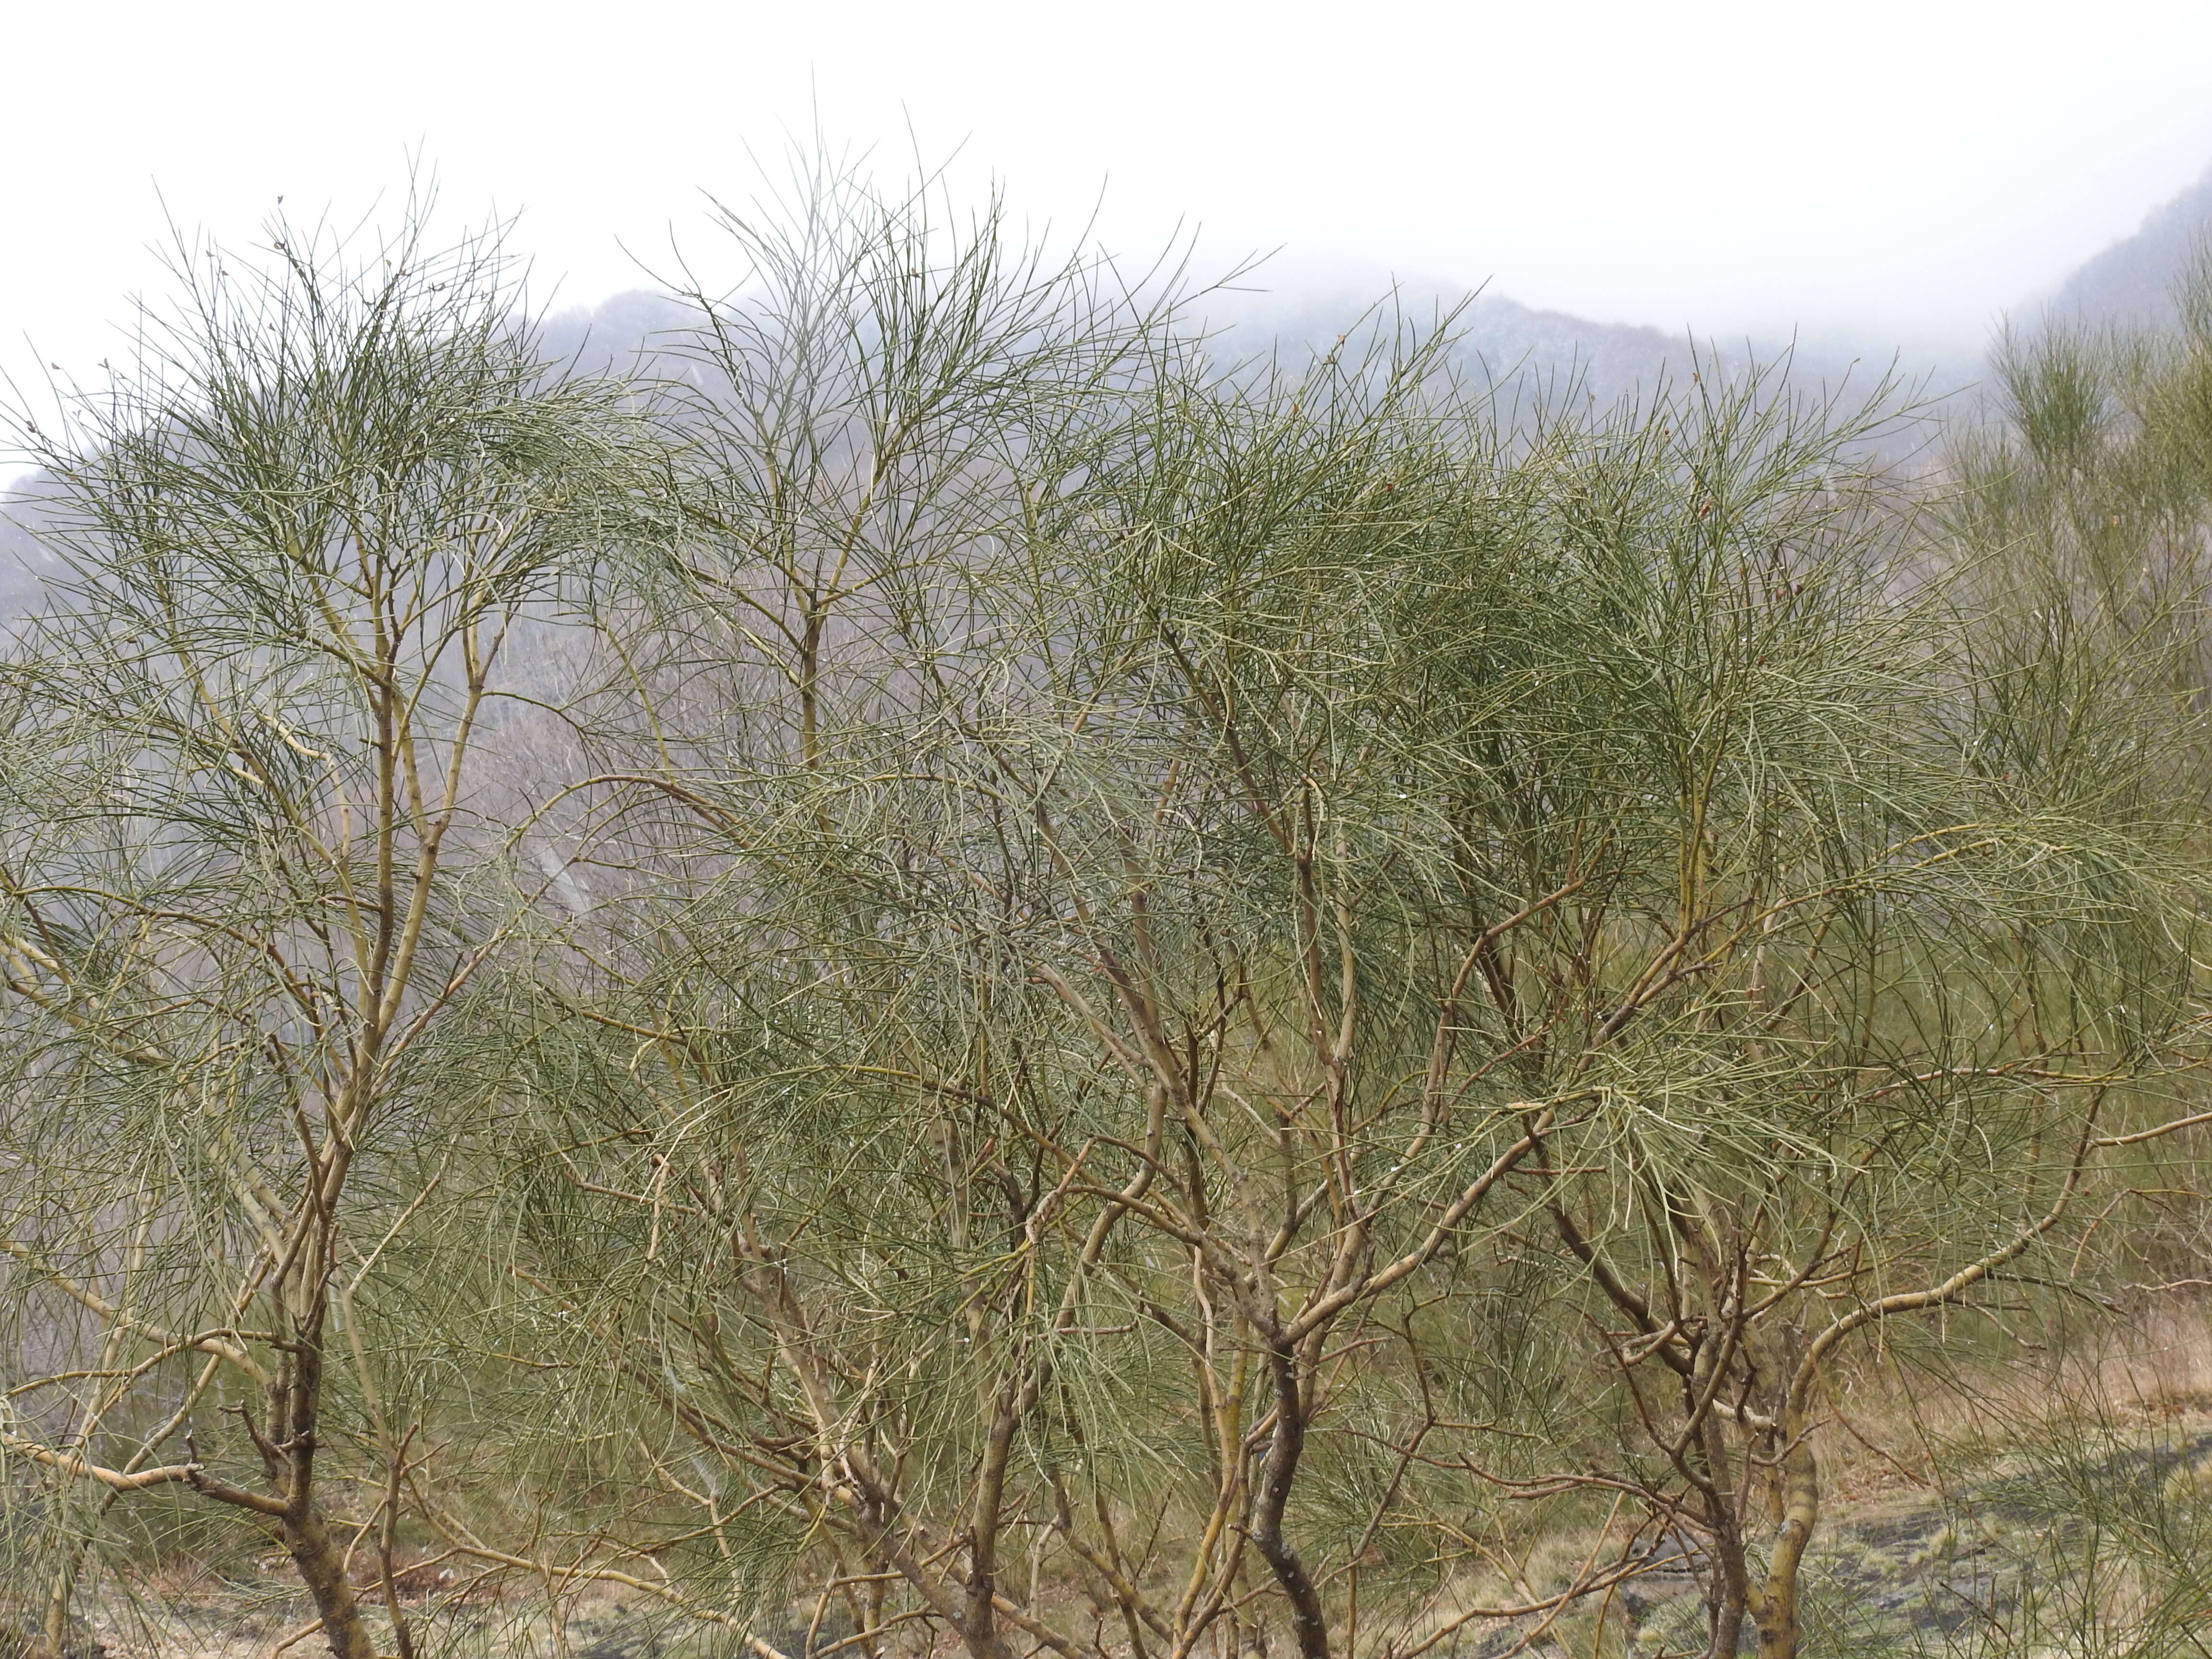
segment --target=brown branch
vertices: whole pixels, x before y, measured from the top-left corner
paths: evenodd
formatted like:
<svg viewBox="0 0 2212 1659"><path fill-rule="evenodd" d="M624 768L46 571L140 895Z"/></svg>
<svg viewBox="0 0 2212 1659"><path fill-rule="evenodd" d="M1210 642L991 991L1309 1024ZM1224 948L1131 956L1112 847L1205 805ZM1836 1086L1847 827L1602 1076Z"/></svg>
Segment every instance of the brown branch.
<svg viewBox="0 0 2212 1659"><path fill-rule="evenodd" d="M117 1492L132 1492L168 1483L192 1481L200 1466L191 1463L172 1465L129 1473L104 1468L6 1431L0 1431L0 1449L75 1478L92 1480Z"/></svg>

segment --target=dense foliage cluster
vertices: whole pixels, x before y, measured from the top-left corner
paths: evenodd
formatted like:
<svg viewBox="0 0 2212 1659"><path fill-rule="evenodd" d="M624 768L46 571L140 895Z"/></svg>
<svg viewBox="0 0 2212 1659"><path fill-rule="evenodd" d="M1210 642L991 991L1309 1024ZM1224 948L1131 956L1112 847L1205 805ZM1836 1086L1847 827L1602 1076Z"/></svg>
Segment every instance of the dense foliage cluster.
<svg viewBox="0 0 2212 1659"><path fill-rule="evenodd" d="M1847 1650L1805 1582L1836 1462L1875 1445L1854 1417L1990 1387L2017 1342L2069 1361L2159 1285L2201 1281L2203 537L2212 483L2212 319L2168 342L2045 338L2011 349L2007 407L1938 432L1889 386L1813 398L1780 374L1694 376L1612 409L1554 395L1509 407L1454 378L1449 332L1377 311L1316 360L1225 360L1180 289L1034 252L828 176L785 219L732 223L755 275L629 378L542 363L494 250L277 244L268 265L209 265L133 374L41 434L40 535L70 566L0 667L0 1297L1 1619L56 1659L96 1598L155 1595L155 1566L281 1553L337 1659L529 1650L522 1609L614 1586L708 1650L773 1659L1144 1659ZM2088 1624L2154 1652L2202 1616L2202 1558L2146 1543L2105 1580Z"/></svg>

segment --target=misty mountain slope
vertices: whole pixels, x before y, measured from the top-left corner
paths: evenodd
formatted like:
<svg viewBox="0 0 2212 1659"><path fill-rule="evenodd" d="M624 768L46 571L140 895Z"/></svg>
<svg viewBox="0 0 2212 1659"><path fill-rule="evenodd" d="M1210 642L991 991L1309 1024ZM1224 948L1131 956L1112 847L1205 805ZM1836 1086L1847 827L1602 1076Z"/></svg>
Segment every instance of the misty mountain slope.
<svg viewBox="0 0 2212 1659"><path fill-rule="evenodd" d="M1851 360L1832 351L1796 350L1774 343L1733 343L1723 348L1647 326L1602 323L1485 294L1455 313L1449 366L1474 387L1497 391L1503 406L1522 411L1573 397L1604 406L1664 382L1682 383L1694 372L1731 378L1787 360L1792 385L1811 391L1870 391L1893 363L1886 354ZM1340 335L1373 326L1389 313L1380 301L1393 291L1388 279L1289 272L1271 287L1215 291L1194 306L1194 319L1214 335L1216 355L1226 362L1278 352L1286 368L1298 369L1306 353L1327 352ZM697 313L670 294L643 289L618 293L597 305L555 311L539 325L544 358L583 374L638 373L696 381L697 366L669 348L696 320ZM0 618L21 616L34 605L41 578L60 574L60 566L26 526L36 514L39 481L33 474L0 491ZM1394 294L1397 315L1418 331L1451 313L1463 297L1437 284L1399 285Z"/></svg>
<svg viewBox="0 0 2212 1659"><path fill-rule="evenodd" d="M1492 382L1519 375L1543 384L1574 383L1601 402L1608 402L1671 375L1679 377L1691 372L1688 342L1653 328L1595 323L1567 313L1531 307L1507 298L1486 296L1474 301L1466 315L1466 332L1456 350L1462 361L1477 364Z"/></svg>
<svg viewBox="0 0 2212 1659"><path fill-rule="evenodd" d="M1550 401L1570 393L1605 404L1667 380L1683 381L1693 372L1732 375L1789 360L1791 380L1804 386L1869 386L1889 362L1790 349L1786 343L1754 342L1718 345L1644 326L1601 323L1487 295L1467 301L1446 289L1425 285L1395 289L1395 314L1418 331L1452 316L1451 366L1475 386L1515 390L1523 400ZM1204 295L1192 308L1191 320L1213 337L1215 356L1225 362L1279 351L1285 367L1296 370L1307 352L1325 352L1346 332L1359 335L1390 318L1387 283L1360 289L1343 282L1294 280L1271 289L1222 290ZM696 313L671 295L641 289L617 295L594 307L568 310L545 319L541 335L545 356L588 373L643 367L648 372L692 378L693 368L665 348L696 319Z"/></svg>
<svg viewBox="0 0 2212 1659"><path fill-rule="evenodd" d="M1793 385L1808 390L1869 387L1891 364L1887 352L1851 357L1835 351L1794 349L1788 342L1698 339L1645 325L1604 323L1486 293L1473 297L1440 284L1323 279L1296 275L1268 292L1226 292L1207 296L1200 310L1222 333L1222 355L1236 356L1275 344L1291 363L1302 350L1327 350L1344 333L1395 315L1419 331L1449 315L1454 336L1450 365L1472 386L1497 389L1509 404L1554 404L1569 396L1605 405L1666 383L1686 383L1692 373L1729 378L1786 364Z"/></svg>
<svg viewBox="0 0 2212 1659"><path fill-rule="evenodd" d="M26 615L38 600L41 582L64 574L61 560L43 547L24 521L33 520L39 507L37 491L40 480L35 476L17 479L12 485L0 489L0 621Z"/></svg>
<svg viewBox="0 0 2212 1659"><path fill-rule="evenodd" d="M593 307L568 308L546 315L539 327L539 349L544 361L568 365L575 372L585 374L627 373L653 359L672 336L695 325L697 313L674 297L649 289L622 291ZM660 373L676 372L674 364L660 363Z"/></svg>
<svg viewBox="0 0 2212 1659"><path fill-rule="evenodd" d="M2212 171L2192 185L2151 213L2136 232L2086 261L2062 284L2044 309L2053 319L2136 326L2167 325L2177 319L2171 290L2212 234Z"/></svg>

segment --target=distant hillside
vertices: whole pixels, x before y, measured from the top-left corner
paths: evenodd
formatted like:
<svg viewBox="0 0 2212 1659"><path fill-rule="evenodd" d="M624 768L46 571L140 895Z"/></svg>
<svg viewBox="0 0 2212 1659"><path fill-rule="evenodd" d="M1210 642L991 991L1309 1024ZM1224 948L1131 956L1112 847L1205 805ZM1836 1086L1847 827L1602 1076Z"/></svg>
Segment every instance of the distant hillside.
<svg viewBox="0 0 2212 1659"><path fill-rule="evenodd" d="M1602 323L1483 295L1458 315L1455 367L1475 386L1500 386L1520 409L1573 395L1603 405L1664 380L1684 382L1693 370L1725 378L1776 363L1786 352L1780 343L1735 342L1723 349L1647 327ZM1210 295L1200 310L1225 358L1257 355L1273 344L1292 359L1304 351L1325 349L1367 316L1386 282L1288 274L1273 289ZM641 289L615 295L595 307L571 308L544 319L540 340L546 356L588 373L643 367L665 374L690 376L696 369L663 352L671 336L689 327L694 314L666 294ZM33 475L0 490L0 619L20 616L33 605L41 578L59 574L59 564L19 520L36 520L38 481ZM1792 383L1811 389L1869 389L1890 363L1884 355L1857 362L1832 353L1797 352L1790 359ZM1418 325L1448 311L1458 296L1431 284L1400 289L1397 301L1407 319Z"/></svg>
<svg viewBox="0 0 2212 1659"><path fill-rule="evenodd" d="M1792 380L1808 386L1866 383L1889 365L1887 356L1861 362L1832 352L1791 351L1784 343L1736 341L1717 345L1649 327L1602 323L1488 295L1474 299L1456 318L1455 366L1475 385L1498 385L1517 378L1528 396L1555 397L1569 390L1605 404L1664 380L1685 380L1693 370L1729 374L1790 356ZM1220 356L1231 359L1263 352L1272 344L1290 356L1328 349L1337 337L1376 314L1376 299L1389 288L1382 278L1369 285L1300 276L1265 290L1225 291L1207 295L1194 309L1201 325L1215 335ZM639 289L616 295L594 308L575 308L546 319L542 337L546 354L587 371L630 364L690 325L693 314L666 295ZM1449 313L1461 297L1437 285L1401 286L1396 301L1406 320L1419 326ZM663 358L656 366L664 373L685 373L674 359Z"/></svg>
<svg viewBox="0 0 2212 1659"><path fill-rule="evenodd" d="M21 616L32 609L36 601L41 580L63 574L60 562L40 545L36 538L16 519L35 516L37 477L20 477L10 486L0 489L0 621Z"/></svg>
<svg viewBox="0 0 2212 1659"><path fill-rule="evenodd" d="M2139 231L2092 258L2070 276L2047 304L2051 317L2096 323L2158 325L2175 319L2171 289L2212 234L2212 171L2148 216Z"/></svg>
<svg viewBox="0 0 2212 1659"><path fill-rule="evenodd" d="M1689 343L1651 328L1598 323L1559 312L1535 309L1506 298L1484 295L1466 307L1455 318L1457 367L1476 385L1497 385L1517 377L1537 396L1554 396L1571 388L1604 403L1671 375L1684 379L1692 369ZM1273 292L1212 296L1205 308L1213 324L1231 325L1222 346L1225 354L1261 349L1271 341L1284 348L1324 349L1367 315L1382 285L1369 290L1288 283ZM1459 297L1443 289L1401 287L1396 300L1405 319L1418 326L1449 312Z"/></svg>

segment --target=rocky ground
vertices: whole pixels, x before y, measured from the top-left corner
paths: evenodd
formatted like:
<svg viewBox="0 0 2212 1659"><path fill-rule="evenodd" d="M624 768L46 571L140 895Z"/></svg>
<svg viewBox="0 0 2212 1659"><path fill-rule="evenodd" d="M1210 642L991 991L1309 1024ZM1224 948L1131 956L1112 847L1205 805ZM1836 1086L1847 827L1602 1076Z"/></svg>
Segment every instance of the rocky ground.
<svg viewBox="0 0 2212 1659"><path fill-rule="evenodd" d="M1826 1520L1806 1560L1806 1651L1819 1659L1917 1654L1995 1659L2048 1655L2201 1653L2212 1644L2212 1425L2201 1420L2090 1438L2003 1459L1985 1477L1949 1494L1901 1493L1839 1508ZM1626 1647L1650 1655L1702 1652L1705 1642L1704 1606L1689 1576L1659 1574L1640 1582L1627 1598ZM1494 1653L1509 1651L1516 1638L1501 1631L1490 1638Z"/></svg>

